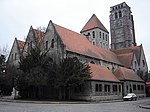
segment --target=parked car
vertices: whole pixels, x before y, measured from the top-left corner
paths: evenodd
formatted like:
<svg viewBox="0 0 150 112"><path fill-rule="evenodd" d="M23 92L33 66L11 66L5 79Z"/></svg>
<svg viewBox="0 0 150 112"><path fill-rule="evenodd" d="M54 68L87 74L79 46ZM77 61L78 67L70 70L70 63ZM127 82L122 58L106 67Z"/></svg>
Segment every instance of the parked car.
<svg viewBox="0 0 150 112"><path fill-rule="evenodd" d="M124 102L125 101L129 100L132 101L137 100L137 97L135 93L128 93L127 95L123 97Z"/></svg>

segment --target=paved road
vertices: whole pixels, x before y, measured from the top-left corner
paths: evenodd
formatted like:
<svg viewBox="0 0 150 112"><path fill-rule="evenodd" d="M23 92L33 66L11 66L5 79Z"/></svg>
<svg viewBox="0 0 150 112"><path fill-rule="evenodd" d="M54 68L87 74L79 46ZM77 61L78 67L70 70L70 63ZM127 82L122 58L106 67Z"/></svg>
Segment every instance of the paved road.
<svg viewBox="0 0 150 112"><path fill-rule="evenodd" d="M0 112L150 112L150 109L144 109L139 107L139 105L150 103L150 99L141 99L143 100L131 101L119 102L103 103L99 103L81 104L45 104L27 103L23 103L5 102L0 102Z"/></svg>

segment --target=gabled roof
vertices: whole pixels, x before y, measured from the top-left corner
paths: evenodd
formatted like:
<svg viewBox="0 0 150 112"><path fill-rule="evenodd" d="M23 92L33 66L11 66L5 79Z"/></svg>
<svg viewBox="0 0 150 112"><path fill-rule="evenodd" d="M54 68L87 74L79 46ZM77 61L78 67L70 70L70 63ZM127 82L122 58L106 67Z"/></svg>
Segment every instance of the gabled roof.
<svg viewBox="0 0 150 112"><path fill-rule="evenodd" d="M124 66L129 67L131 66L133 57L134 54L132 53L128 53L124 54L120 54L117 56L120 61Z"/></svg>
<svg viewBox="0 0 150 112"><path fill-rule="evenodd" d="M41 31L37 29L33 29L35 36L36 39L38 43L41 43L44 37L44 32Z"/></svg>
<svg viewBox="0 0 150 112"><path fill-rule="evenodd" d="M141 49L142 45L138 45L140 46L134 46L126 48L119 49L117 50L111 50L117 55L125 54L134 53L137 59L138 63L140 63L140 61Z"/></svg>
<svg viewBox="0 0 150 112"><path fill-rule="evenodd" d="M92 71L91 75L91 79L94 80L107 81L120 82L113 73L109 70L108 69L107 67L94 64L89 63L91 64L89 64L90 68L91 73Z"/></svg>
<svg viewBox="0 0 150 112"><path fill-rule="evenodd" d="M86 37L80 34L65 28L58 25L54 24L54 26L56 30L56 31L65 45L66 46L66 50L69 51L84 55L99 59L115 63L122 65L121 64L117 58L116 54L108 50L106 50L102 48L97 47L91 44Z"/></svg>
<svg viewBox="0 0 150 112"><path fill-rule="evenodd" d="M20 52L22 51L24 46L25 42L20 40L17 40L17 42Z"/></svg>
<svg viewBox="0 0 150 112"><path fill-rule="evenodd" d="M99 28L104 31L107 32L108 32L108 31L97 17L94 13L92 16L82 29L80 32L81 33L85 31L90 30L94 28Z"/></svg>
<svg viewBox="0 0 150 112"><path fill-rule="evenodd" d="M128 69L124 67L118 67L115 71L114 73L116 77L120 80L126 80L137 81L144 82L132 69Z"/></svg>

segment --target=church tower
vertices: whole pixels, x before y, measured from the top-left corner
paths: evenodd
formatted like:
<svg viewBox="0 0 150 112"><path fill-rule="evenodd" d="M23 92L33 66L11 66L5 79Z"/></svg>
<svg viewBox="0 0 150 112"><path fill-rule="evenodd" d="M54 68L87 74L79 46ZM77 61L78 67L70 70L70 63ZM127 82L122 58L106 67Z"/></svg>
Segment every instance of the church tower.
<svg viewBox="0 0 150 112"><path fill-rule="evenodd" d="M110 7L110 24L111 40L111 49L116 50L116 49L125 48L133 46L136 46L135 34L134 27L133 15L130 13L132 13L129 6L124 2L123 3Z"/></svg>
<svg viewBox="0 0 150 112"><path fill-rule="evenodd" d="M107 50L109 49L109 33L107 29L105 27L97 17L94 13L92 16L82 29L80 32L81 34L86 36L89 41L94 45L98 47L103 48Z"/></svg>

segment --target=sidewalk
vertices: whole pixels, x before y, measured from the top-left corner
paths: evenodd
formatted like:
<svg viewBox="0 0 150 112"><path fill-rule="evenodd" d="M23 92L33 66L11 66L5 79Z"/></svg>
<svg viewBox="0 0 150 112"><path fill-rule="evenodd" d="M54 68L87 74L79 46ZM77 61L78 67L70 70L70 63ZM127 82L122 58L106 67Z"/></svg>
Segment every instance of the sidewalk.
<svg viewBox="0 0 150 112"><path fill-rule="evenodd" d="M43 101L29 100L15 100L8 97L0 97L0 102L7 102L22 103L28 103L43 104L86 104L101 103L106 103L119 102L123 102L123 100L115 100L101 101ZM142 104L144 105L139 105L140 108L149 109L150 109L150 104Z"/></svg>
<svg viewBox="0 0 150 112"><path fill-rule="evenodd" d="M8 102L21 103L29 103L42 104L88 104L92 102L86 101L52 101L54 100L50 101L46 101L42 100L44 101L32 100L24 100L18 99L16 100L6 96L4 97L0 97L0 101L3 102Z"/></svg>

